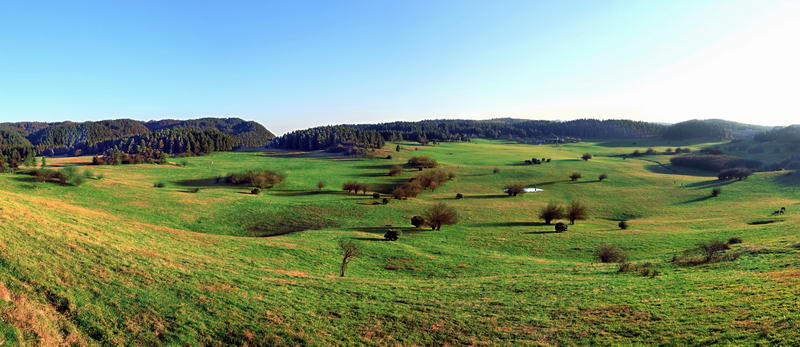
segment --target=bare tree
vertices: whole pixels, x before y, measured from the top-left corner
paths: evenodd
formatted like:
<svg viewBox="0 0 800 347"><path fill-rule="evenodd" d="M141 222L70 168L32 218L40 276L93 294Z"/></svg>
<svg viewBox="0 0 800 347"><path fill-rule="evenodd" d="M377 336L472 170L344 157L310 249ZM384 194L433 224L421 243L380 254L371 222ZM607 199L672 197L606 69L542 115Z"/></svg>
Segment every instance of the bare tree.
<svg viewBox="0 0 800 347"><path fill-rule="evenodd" d="M568 206L566 215L569 220L571 224L575 224L575 220L582 220L587 218L588 214L588 208L583 202L575 200L571 202Z"/></svg>
<svg viewBox="0 0 800 347"><path fill-rule="evenodd" d="M558 219L563 218L564 214L564 208L556 202L551 202L541 210L539 216L545 223L549 225L554 220Z"/></svg>
<svg viewBox="0 0 800 347"><path fill-rule="evenodd" d="M525 190L523 185L518 183L513 183L506 185L505 190L505 192L510 196L514 197L518 195L521 195L525 193Z"/></svg>
<svg viewBox="0 0 800 347"><path fill-rule="evenodd" d="M340 240L338 244L342 252L342 261L340 267L340 277L345 277L345 274L347 266L352 259L353 258L358 256L360 252L360 248L358 246L354 241L350 240Z"/></svg>
<svg viewBox="0 0 800 347"><path fill-rule="evenodd" d="M326 183L322 181L320 181L317 183L317 187L319 191L323 191L322 190L326 185Z"/></svg>

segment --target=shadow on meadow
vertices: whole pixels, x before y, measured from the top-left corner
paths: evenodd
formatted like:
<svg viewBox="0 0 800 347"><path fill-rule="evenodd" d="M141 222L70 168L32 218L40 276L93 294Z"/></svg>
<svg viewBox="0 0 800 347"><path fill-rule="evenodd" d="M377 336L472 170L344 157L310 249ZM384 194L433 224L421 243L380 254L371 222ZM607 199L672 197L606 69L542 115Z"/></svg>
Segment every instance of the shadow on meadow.
<svg viewBox="0 0 800 347"><path fill-rule="evenodd" d="M652 164L650 165L645 165L645 169L653 173L669 175L693 176L708 177L716 177L715 173L709 171L692 169L671 165L666 165Z"/></svg>
<svg viewBox="0 0 800 347"><path fill-rule="evenodd" d="M800 186L800 173L796 172L788 172L784 174L774 177L774 181L779 184L787 186Z"/></svg>
<svg viewBox="0 0 800 347"><path fill-rule="evenodd" d="M471 226L476 227L522 227L543 226L547 226L548 224L541 222L497 222L493 223L483 223L471 224ZM554 224L550 224L551 226Z"/></svg>
<svg viewBox="0 0 800 347"><path fill-rule="evenodd" d="M714 187L719 187L729 185L737 181L733 180L720 180L716 179L718 180L713 180L698 182L687 184L684 186L687 187L697 189L704 189Z"/></svg>

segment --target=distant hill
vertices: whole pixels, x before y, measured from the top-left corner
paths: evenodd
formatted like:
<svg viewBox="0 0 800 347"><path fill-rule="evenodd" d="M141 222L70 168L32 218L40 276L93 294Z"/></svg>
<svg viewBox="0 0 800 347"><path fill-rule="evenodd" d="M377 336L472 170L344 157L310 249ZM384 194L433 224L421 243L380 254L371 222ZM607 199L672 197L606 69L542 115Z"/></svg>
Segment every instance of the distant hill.
<svg viewBox="0 0 800 347"><path fill-rule="evenodd" d="M568 121L526 120L521 119L502 118L487 120L426 120L414 122L395 122L375 124L350 124L312 128L292 132L275 139L273 146L281 148L307 150L325 149L336 145L350 145L368 148L382 147L384 141L416 141L421 143L434 142L467 141L471 138L504 139L526 142L532 142L545 139L552 142L558 142L576 138L594 138L598 139L621 138L638 138L658 136L668 127L660 124L628 120L609 120L583 119Z"/></svg>
<svg viewBox="0 0 800 347"><path fill-rule="evenodd" d="M209 131L213 129L225 135L233 136L232 140L225 140L225 144L233 141L233 148L266 146L275 136L261 124L236 118L203 118L192 120L162 120L145 122L127 119L80 122L58 122L54 123L32 122L0 123L0 127L9 133L14 133L27 139L37 152L44 155L98 154L124 142L128 147L131 139L158 138L150 135L163 130L178 129L199 129L209 133L201 136L196 133L179 132L171 133L204 138L220 137ZM190 148L182 143L196 141L188 138L184 139L175 138L177 144L175 148Z"/></svg>
<svg viewBox="0 0 800 347"><path fill-rule="evenodd" d="M695 119L670 125L663 131L662 135L665 139L674 140L701 139L727 140L735 138L749 138L754 136L759 133L769 130L769 127L747 124L717 119L713 119L699 120Z"/></svg>

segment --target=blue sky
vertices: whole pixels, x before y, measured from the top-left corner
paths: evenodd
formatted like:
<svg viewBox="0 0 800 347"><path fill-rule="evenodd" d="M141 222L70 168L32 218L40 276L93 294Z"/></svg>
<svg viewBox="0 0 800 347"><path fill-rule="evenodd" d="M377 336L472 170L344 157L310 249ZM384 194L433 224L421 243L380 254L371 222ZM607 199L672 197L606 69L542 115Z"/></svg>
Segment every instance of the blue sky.
<svg viewBox="0 0 800 347"><path fill-rule="evenodd" d="M116 118L152 119L233 116L259 121L277 133L324 124L441 118L469 118L514 117L544 119L625 118L670 122L694 118L718 117L746 122L778 125L791 123L800 113L796 95L800 56L797 39L800 34L800 1L531 1L114 1L0 2L0 120L74 121Z"/></svg>

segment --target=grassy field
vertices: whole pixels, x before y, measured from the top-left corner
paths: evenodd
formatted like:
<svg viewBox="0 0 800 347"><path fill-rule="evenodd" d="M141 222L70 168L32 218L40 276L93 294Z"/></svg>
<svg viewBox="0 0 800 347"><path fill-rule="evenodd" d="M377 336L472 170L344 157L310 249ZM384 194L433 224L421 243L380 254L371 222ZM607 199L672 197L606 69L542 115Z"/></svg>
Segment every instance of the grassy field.
<svg viewBox="0 0 800 347"><path fill-rule="evenodd" d="M51 166L74 164L105 176L76 187L34 182L27 175L0 174L0 338L7 345L129 344L134 345L332 345L382 345L497 344L501 345L650 344L800 344L800 186L788 184L781 173L759 173L745 181L717 182L714 174L659 166L670 162L667 155L624 160L616 155L653 147L660 149L676 145L651 142L588 142L556 146L537 146L479 140L428 146L400 143L404 150L394 153L395 143L386 146L393 159L357 159L284 152L221 153L187 159L189 165L84 166L91 158L51 158ZM349 195L339 189L345 181L365 182L381 193L418 172L408 171L398 178L385 175L389 168L417 155L429 155L457 176L445 186L412 199L380 205L369 195ZM690 266L676 266L669 259L698 243L735 237L745 240L728 251L742 253L737 260ZM590 218L557 233L537 219L539 209L550 201L565 202L580 198L590 207ZM249 194L250 188L216 184L216 176L262 167L287 174L286 182L260 195ZM609 243L621 246L634 264L650 263L659 273L655 278L617 272L618 265L600 263L594 253L598 246ZM458 209L461 222L438 231L412 228L409 219L438 201ZM339 239L353 239L362 249L344 278L338 277ZM513 198L504 195L501 187L513 181L545 189ZM321 228L271 237L259 237L264 230L289 230L300 227ZM403 230L399 242L382 241L387 224ZM521 162L532 157L553 159L548 164L527 166ZM782 206L789 210L785 216L768 217ZM619 230L617 222L628 219L631 229ZM568 181L571 172L583 173L579 182ZM720 197L708 198L714 187L723 188ZM588 162L578 159L586 151L596 156ZM597 176L606 172L610 178L599 183ZM328 186L318 192L316 182L324 181Z"/></svg>

